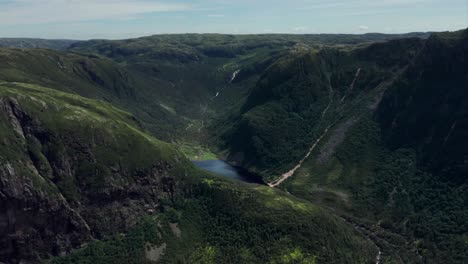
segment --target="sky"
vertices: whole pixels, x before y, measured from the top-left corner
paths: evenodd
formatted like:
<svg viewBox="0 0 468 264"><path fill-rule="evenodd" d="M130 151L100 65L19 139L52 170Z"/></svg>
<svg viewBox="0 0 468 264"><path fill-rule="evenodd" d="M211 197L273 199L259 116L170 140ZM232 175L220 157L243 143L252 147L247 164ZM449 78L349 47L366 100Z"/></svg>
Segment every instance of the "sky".
<svg viewBox="0 0 468 264"><path fill-rule="evenodd" d="M321 33L348 33L357 34L373 32L390 33L401 33L421 31L453 31L468 27L468 0L230 0L56 0L0 0L0 37L20 37L74 39L94 39L98 38L119 39L166 33L225 33L229 34L278 33L310 34Z"/></svg>

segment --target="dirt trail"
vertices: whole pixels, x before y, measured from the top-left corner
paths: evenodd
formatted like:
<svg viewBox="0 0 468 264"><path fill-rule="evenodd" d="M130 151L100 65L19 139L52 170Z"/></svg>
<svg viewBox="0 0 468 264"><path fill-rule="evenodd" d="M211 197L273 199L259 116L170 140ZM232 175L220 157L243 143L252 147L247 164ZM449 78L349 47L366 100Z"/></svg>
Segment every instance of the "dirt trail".
<svg viewBox="0 0 468 264"><path fill-rule="evenodd" d="M320 137L316 140L307 153L299 162L294 168L287 172L283 174L279 178L272 182L268 183L268 186L272 187L276 187L277 186L293 175L302 165L305 160L309 157L312 152L320 142L325 135L326 135L328 131L333 125L333 124L326 128Z"/></svg>

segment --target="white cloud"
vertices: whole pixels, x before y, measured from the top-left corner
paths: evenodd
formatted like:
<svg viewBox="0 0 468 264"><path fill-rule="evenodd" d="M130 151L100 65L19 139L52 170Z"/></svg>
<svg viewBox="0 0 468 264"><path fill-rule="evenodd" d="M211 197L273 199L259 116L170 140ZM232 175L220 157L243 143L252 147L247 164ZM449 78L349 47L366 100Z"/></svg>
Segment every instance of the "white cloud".
<svg viewBox="0 0 468 264"><path fill-rule="evenodd" d="M12 0L8 5L3 5L0 11L0 25L30 24L60 22L72 22L87 21L105 19L122 19L122 17L130 17L147 13L184 11L192 9L191 5L183 4L177 4L158 2L143 0L102 0L98 1L92 0Z"/></svg>
<svg viewBox="0 0 468 264"><path fill-rule="evenodd" d="M365 25L363 25L359 26L359 29L362 30L368 30L369 28L369 27Z"/></svg>
<svg viewBox="0 0 468 264"><path fill-rule="evenodd" d="M297 32L298 33L307 31L308 28L304 26L299 26L292 28L293 33L294 32Z"/></svg>

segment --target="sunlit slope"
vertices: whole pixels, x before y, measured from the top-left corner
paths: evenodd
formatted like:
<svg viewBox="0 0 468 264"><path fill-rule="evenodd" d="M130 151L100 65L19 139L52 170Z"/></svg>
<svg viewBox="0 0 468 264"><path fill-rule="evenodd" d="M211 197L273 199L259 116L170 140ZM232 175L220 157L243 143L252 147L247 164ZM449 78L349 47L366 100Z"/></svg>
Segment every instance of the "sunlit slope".
<svg viewBox="0 0 468 264"><path fill-rule="evenodd" d="M143 263L156 260L166 263L190 262L195 263L248 263L259 262L288 263L296 261L305 263L342 262L373 262L377 253L376 247L358 234L342 220L309 203L268 187L234 182L196 170L185 157L168 144L155 139L144 131L130 114L106 103L30 84L0 82L0 134L0 191L2 195L0 202L2 219L10 219L1 227L0 259L9 263L43 260L72 252L70 256L52 260L58 263Z"/></svg>
<svg viewBox="0 0 468 264"><path fill-rule="evenodd" d="M152 81L150 76L140 76L111 60L93 55L82 55L70 53L65 53L49 50L31 49L27 50L11 49L0 49L0 56L3 62L0 68L0 79L12 82L18 82L31 83L50 87L59 90L77 94L85 97L104 100L119 106L136 115L145 127L163 139L169 139L171 135L185 127L186 120L181 115L175 115L165 107L173 102L172 97L167 97L165 91Z"/></svg>

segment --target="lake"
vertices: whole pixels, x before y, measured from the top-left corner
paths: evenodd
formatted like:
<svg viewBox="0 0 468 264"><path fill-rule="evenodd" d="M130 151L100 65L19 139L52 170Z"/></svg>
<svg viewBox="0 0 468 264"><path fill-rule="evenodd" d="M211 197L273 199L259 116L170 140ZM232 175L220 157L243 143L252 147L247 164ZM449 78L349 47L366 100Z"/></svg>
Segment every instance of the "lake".
<svg viewBox="0 0 468 264"><path fill-rule="evenodd" d="M206 160L202 161L192 161L193 164L198 167L207 171L211 172L230 178L238 180L249 183L253 183L264 184L263 180L258 176L254 175L250 173L246 170L242 168L233 166L224 161L220 160Z"/></svg>

